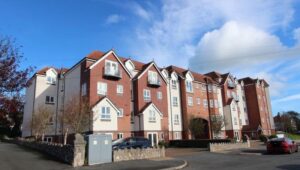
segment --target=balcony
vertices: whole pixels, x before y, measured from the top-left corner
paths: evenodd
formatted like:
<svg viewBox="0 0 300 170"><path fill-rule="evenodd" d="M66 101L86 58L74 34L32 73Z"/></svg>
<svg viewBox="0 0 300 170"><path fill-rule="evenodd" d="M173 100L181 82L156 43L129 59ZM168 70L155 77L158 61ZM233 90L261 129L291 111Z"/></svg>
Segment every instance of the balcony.
<svg viewBox="0 0 300 170"><path fill-rule="evenodd" d="M148 77L148 85L156 87L160 87L161 86L161 82L159 78L155 79L152 79Z"/></svg>
<svg viewBox="0 0 300 170"><path fill-rule="evenodd" d="M237 96L233 96L233 99L237 102L239 102L239 97Z"/></svg>
<svg viewBox="0 0 300 170"><path fill-rule="evenodd" d="M234 89L235 88L235 84L232 82L228 81L227 86L228 84L228 88Z"/></svg>
<svg viewBox="0 0 300 170"><path fill-rule="evenodd" d="M109 67L104 67L104 76L107 77L115 79L119 79L122 78L122 72L118 69L112 69Z"/></svg>

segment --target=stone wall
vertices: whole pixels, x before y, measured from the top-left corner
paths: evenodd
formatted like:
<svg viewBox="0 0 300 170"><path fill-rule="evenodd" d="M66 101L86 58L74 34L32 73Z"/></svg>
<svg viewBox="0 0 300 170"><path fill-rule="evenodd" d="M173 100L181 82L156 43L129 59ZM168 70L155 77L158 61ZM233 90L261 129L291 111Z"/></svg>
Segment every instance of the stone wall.
<svg viewBox="0 0 300 170"><path fill-rule="evenodd" d="M84 165L85 155L85 144L86 144L82 136L78 134L77 134L74 141L74 145L68 145L70 144L65 145L56 143L40 142L41 141L27 140L22 138L10 141L10 142L23 146L40 151L57 159L66 163L70 164L74 167L82 166Z"/></svg>
<svg viewBox="0 0 300 170"><path fill-rule="evenodd" d="M221 152L231 150L245 148L249 148L250 146L250 141L242 143L211 143L209 144L209 148L210 152Z"/></svg>
<svg viewBox="0 0 300 170"><path fill-rule="evenodd" d="M113 161L116 162L130 160L144 159L155 158L160 158L165 157L165 148L163 147L161 148L154 148L138 149L140 148L134 149L122 149L113 151Z"/></svg>

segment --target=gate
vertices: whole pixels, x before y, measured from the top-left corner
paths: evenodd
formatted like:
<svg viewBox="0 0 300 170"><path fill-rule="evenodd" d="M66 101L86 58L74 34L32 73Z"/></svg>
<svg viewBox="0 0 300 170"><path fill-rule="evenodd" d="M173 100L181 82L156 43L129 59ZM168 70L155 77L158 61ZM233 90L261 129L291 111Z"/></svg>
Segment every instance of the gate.
<svg viewBox="0 0 300 170"><path fill-rule="evenodd" d="M91 165L106 163L112 162L112 139L111 135L106 135L92 134L88 136L88 164Z"/></svg>

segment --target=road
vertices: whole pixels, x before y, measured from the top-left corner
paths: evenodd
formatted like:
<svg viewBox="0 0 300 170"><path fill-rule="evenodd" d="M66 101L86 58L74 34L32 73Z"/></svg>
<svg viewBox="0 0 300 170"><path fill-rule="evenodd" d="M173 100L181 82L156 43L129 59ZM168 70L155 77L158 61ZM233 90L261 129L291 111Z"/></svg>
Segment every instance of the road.
<svg viewBox="0 0 300 170"><path fill-rule="evenodd" d="M205 170L277 170L275 169L282 170L300 170L300 154L296 153L289 155L271 155L261 154L265 152L259 150L251 152L242 152L242 155L240 152L224 153L212 153L205 151L200 152L182 156L177 156L178 159L182 159L187 160L189 165L184 169L189 170L200 170L198 169Z"/></svg>

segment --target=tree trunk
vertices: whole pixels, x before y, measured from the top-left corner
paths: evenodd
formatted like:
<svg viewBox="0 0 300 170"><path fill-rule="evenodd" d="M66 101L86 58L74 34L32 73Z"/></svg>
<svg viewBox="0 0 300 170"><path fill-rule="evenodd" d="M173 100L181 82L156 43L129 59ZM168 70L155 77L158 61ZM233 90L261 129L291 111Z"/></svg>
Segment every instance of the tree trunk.
<svg viewBox="0 0 300 170"><path fill-rule="evenodd" d="M38 133L35 133L35 139L37 142L38 138Z"/></svg>
<svg viewBox="0 0 300 170"><path fill-rule="evenodd" d="M64 140L63 144L66 145L67 143L67 138L68 132L68 128L67 128L65 133L64 134Z"/></svg>
<svg viewBox="0 0 300 170"><path fill-rule="evenodd" d="M45 136L43 132L42 134L42 143L44 140L44 136Z"/></svg>

